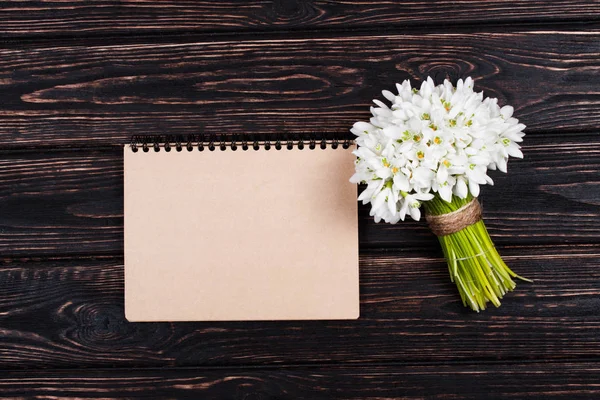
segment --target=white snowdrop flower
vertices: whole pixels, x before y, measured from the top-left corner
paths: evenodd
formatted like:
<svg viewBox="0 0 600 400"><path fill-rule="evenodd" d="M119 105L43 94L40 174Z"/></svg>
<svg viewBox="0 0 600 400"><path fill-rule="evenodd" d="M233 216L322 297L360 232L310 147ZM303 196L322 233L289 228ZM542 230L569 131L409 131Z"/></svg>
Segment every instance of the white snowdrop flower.
<svg viewBox="0 0 600 400"><path fill-rule="evenodd" d="M417 192L412 194L406 194L403 199L402 204L399 210L399 218L403 221L408 213L414 220L419 221L421 214L420 209L421 205L421 201L431 200L434 196L430 193Z"/></svg>
<svg viewBox="0 0 600 400"><path fill-rule="evenodd" d="M468 189L466 181L464 177L459 175L456 179L456 183L453 189L453 194L457 196L462 199L466 198L468 194Z"/></svg>
<svg viewBox="0 0 600 400"><path fill-rule="evenodd" d="M430 77L417 88L413 88L408 80L396 85L397 94L387 90L382 91L383 98L391 104L375 99L371 108L372 118L368 121L356 122L350 130L356 137L358 149L353 152L357 156L355 173L351 178L351 182L367 184L366 189L359 195L359 200L371 205L370 214L377 220L395 223L409 215L414 219L419 219L421 202L429 200L435 195L450 203L453 195L465 199L469 193L476 198L479 194L481 185L494 184L486 172L490 169L506 172L509 157L523 158L519 144L523 139L525 126L513 117L514 108L508 105L499 106L497 99L483 97L483 93L473 91L474 81L469 77L454 86L448 81L436 86Z"/></svg>

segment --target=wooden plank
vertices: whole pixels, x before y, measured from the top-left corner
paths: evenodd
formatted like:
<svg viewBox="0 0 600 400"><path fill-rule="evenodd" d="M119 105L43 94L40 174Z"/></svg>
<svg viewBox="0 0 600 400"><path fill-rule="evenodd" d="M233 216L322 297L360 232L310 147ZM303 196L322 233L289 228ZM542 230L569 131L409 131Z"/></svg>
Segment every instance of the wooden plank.
<svg viewBox="0 0 600 400"><path fill-rule="evenodd" d="M4 156L0 162L0 205L2 212L0 223L0 254L18 254L31 256L37 254L82 254L123 252L123 170L121 153L73 153L68 154L60 153L13 155Z"/></svg>
<svg viewBox="0 0 600 400"><path fill-rule="evenodd" d="M535 280L534 284L521 283L504 299L501 308L492 308L478 314L463 307L455 287L450 281L443 259L425 256L423 252L378 251L361 252L360 261L361 297L361 316L359 320L341 321L161 323L130 323L125 320L123 308L123 267L119 259L48 260L37 262L16 259L0 262L0 369L31 368L207 366L350 362L446 362L452 360L568 359L600 356L600 245L501 248L508 264L521 274Z"/></svg>
<svg viewBox="0 0 600 400"><path fill-rule="evenodd" d="M454 80L470 75L477 79L476 88L516 108L516 114L532 133L596 130L600 112L600 78L600 30L579 32L559 31L494 33L465 33L357 36L159 44L155 43L119 45L115 42L96 46L66 44L46 47L0 49L0 78L3 100L0 106L0 148L59 146L111 145L126 142L132 134L188 134L192 133L280 135L284 132L347 132L355 121L367 119L372 97L382 98L380 90L393 88L395 83L411 77L415 83L431 74L440 83L446 76Z"/></svg>
<svg viewBox="0 0 600 400"><path fill-rule="evenodd" d="M129 398L226 399L361 399L365 400L396 399L415 400L426 399L509 399L586 400L600 396L600 365L596 362L579 362L533 363L520 362L512 364L427 365L423 366L384 365L302 366L284 368L236 369L158 369L136 370L105 370L5 371L0 379L0 394L10 398L19 398L104 399Z"/></svg>
<svg viewBox="0 0 600 400"><path fill-rule="evenodd" d="M63 152L7 154L0 161L0 208L2 212L0 223L0 254L6 255L123 254L123 212L122 153L119 149L99 152ZM524 149L525 159L510 161L508 174L490 173L497 185L483 188L481 197L486 223L496 243L500 245L529 244L596 243L600 242L600 196L598 180L600 168L600 136L594 135L562 138L558 136L539 135L526 137ZM406 221L395 225L375 224L368 214L369 206L359 205L359 237L361 248L373 247L420 248L438 250L438 242L423 222Z"/></svg>
<svg viewBox="0 0 600 400"><path fill-rule="evenodd" d="M108 1L75 1L48 2L22 1L17 3L5 2L0 3L0 34L5 37L46 37L50 35L74 36L103 34L166 33L181 31L207 32L305 29L350 28L412 28L416 27L474 23L521 23L587 20L597 20L600 15L600 8L596 2L580 0L569 1L565 0L537 1L518 0L500 1L465 0L449 2L440 2L423 0L406 3L386 2L372 3L353 0L334 2L322 0L302 1L197 1L193 2L175 1L156 1L115 3Z"/></svg>

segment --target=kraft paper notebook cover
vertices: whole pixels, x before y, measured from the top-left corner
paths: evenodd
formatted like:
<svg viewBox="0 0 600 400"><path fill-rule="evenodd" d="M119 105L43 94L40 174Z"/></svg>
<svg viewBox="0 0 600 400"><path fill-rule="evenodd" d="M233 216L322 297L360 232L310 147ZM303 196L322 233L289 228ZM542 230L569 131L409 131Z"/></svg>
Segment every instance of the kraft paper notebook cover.
<svg viewBox="0 0 600 400"><path fill-rule="evenodd" d="M261 148L243 151L241 147L199 151L198 148L166 151L164 147L134 152L131 146L124 147L125 293L125 314L129 321L289 320L314 319L353 319L359 317L358 237L356 187L348 181L354 170L352 147L300 149L295 145L290 149Z"/></svg>

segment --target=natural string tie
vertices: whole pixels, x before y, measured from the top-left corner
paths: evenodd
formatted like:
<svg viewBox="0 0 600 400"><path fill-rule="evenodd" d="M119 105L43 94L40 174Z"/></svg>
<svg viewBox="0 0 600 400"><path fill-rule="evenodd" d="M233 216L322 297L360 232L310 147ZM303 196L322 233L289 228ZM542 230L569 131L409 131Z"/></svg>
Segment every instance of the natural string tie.
<svg viewBox="0 0 600 400"><path fill-rule="evenodd" d="M432 232L437 236L446 236L458 232L467 227L476 223L482 219L482 210L478 201L475 197L473 200L455 211L446 214L434 215L426 215L426 219Z"/></svg>

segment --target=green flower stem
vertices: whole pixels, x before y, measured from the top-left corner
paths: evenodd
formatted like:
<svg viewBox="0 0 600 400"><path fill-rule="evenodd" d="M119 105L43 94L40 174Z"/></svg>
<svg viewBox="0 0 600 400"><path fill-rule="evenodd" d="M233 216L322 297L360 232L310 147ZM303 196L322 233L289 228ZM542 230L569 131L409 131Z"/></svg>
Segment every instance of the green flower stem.
<svg viewBox="0 0 600 400"><path fill-rule="evenodd" d="M530 282L532 281L522 277L513 272L503 261L494 246L483 221L483 219L455 233L438 237L440 243L447 262L451 279L457 285L463 304L478 312L485 309L488 301L497 307L501 305L500 301L506 293L513 290L517 285L512 278L516 278ZM454 196L451 202L446 202L436 195L433 199L424 203L425 211L431 215L438 215L450 213L469 203L473 198L470 194L465 200Z"/></svg>

